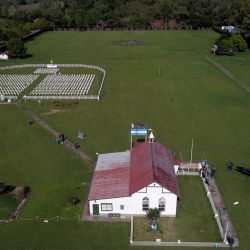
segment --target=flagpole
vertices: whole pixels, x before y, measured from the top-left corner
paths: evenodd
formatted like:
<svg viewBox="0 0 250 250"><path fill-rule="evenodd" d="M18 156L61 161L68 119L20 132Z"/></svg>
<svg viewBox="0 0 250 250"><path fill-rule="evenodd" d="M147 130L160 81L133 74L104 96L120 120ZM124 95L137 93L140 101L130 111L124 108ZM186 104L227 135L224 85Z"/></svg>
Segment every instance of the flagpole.
<svg viewBox="0 0 250 250"><path fill-rule="evenodd" d="M193 147L193 137L192 139L191 149L190 156L190 166L191 168L192 161Z"/></svg>

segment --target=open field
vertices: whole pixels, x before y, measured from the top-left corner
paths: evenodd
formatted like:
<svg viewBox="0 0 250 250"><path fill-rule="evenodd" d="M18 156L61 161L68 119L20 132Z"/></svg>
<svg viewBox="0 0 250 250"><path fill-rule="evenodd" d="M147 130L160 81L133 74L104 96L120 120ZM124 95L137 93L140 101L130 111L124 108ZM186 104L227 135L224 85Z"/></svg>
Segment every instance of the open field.
<svg viewBox="0 0 250 250"><path fill-rule="evenodd" d="M250 76L249 72L250 58L250 52L249 50L246 52L242 53L238 53L231 57L224 56L220 57L214 57L212 58L217 60L216 61L220 63L230 70L235 75L250 86Z"/></svg>
<svg viewBox="0 0 250 250"><path fill-rule="evenodd" d="M80 143L82 149L95 159L95 152L106 152L121 151L128 148L128 137L130 122L146 122L153 128L157 140L174 151L177 156L181 153L184 160L188 160L192 137L194 140L194 160L198 161L205 155L210 165L216 167L216 179L226 205L236 200L240 200L240 205L231 210L232 220L239 237L240 249L244 250L248 248L250 189L249 177L233 172L229 175L226 171L226 163L231 160L237 165L250 166L249 150L250 146L250 135L249 131L250 119L250 101L249 94L233 83L215 68L202 58L202 54L208 54L211 45L218 34L210 31L161 31L155 32L51 32L45 33L27 44L29 51L33 56L24 60L15 60L7 62L0 62L0 66L5 64L46 63L53 59L54 63L83 63L96 65L105 68L107 75L101 102L87 101L70 104L67 112L59 112L44 116L58 105L50 101L41 105L36 102L26 102L27 107L39 114L53 127L63 132L73 140L79 130L86 134L86 138ZM90 168L61 145L53 144L53 138L36 124L30 127L26 126L28 118L14 105L0 105L0 130L1 140L0 161L1 181L15 185L31 186L31 195L22 213L23 218L38 215L45 217L62 216L73 216L80 213L86 196L87 184L90 180ZM0 249L28 249L127 249L129 245L129 223L103 223L55 222L47 224L17 221L19 222L0 226ZM146 45L136 46L123 46L113 45L113 40L144 40ZM81 204L75 208L69 207L67 200L70 195L81 197ZM244 63L249 66L249 53L239 55L245 58ZM192 197L195 193L187 193L187 201L193 202ZM229 57L225 59L235 61L237 57ZM180 205L180 209L185 213L185 208ZM189 223L195 223L194 219ZM182 215L184 221L186 216Z"/></svg>
<svg viewBox="0 0 250 250"><path fill-rule="evenodd" d="M16 195L7 194L3 194L1 195L0 196L0 220L8 220L10 217L11 213L13 213L18 205L19 202L18 201L15 196Z"/></svg>

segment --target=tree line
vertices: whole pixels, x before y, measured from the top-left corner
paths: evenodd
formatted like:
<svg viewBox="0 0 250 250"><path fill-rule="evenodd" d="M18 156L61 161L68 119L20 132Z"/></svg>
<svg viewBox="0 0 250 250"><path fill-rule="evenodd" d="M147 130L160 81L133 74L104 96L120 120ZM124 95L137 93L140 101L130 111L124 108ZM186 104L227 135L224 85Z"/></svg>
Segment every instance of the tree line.
<svg viewBox="0 0 250 250"><path fill-rule="evenodd" d="M189 25L192 29L207 28L215 26L220 27L223 25L233 25L238 27L246 40L250 43L250 0L125 0L35 0L0 0L0 41L7 41L11 38L20 38L29 34L31 30L42 29L46 29L58 27L69 28L93 28L100 27L104 28L141 27L149 27L154 20L159 20L169 28L168 24L172 22L176 23Z"/></svg>

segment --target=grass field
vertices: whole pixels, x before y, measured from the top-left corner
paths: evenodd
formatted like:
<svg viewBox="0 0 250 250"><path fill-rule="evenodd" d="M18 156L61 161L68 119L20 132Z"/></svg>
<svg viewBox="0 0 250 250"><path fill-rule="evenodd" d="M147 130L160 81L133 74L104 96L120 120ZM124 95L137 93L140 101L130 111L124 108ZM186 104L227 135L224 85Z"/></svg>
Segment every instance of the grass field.
<svg viewBox="0 0 250 250"><path fill-rule="evenodd" d="M247 52L235 54L233 57L221 56L223 57L213 57L213 59L214 59L229 69L234 74L240 79L246 83L250 86L250 76L249 72L250 56L250 51L248 50Z"/></svg>
<svg viewBox="0 0 250 250"><path fill-rule="evenodd" d="M19 203L15 196L10 194L4 194L0 195L0 220L7 220L11 217L10 216L15 210Z"/></svg>
<svg viewBox="0 0 250 250"><path fill-rule="evenodd" d="M194 160L198 161L205 155L209 163L216 168L216 179L224 200L227 206L236 200L240 200L240 205L231 210L232 220L240 239L240 249L247 250L248 246L250 190L249 178L236 172L229 175L226 171L226 163L231 160L237 165L250 166L249 150L250 146L250 135L249 131L250 119L249 113L250 103L249 94L236 85L232 81L203 59L202 54L208 54L212 43L219 34L209 31L176 31L158 32L47 32L27 44L32 57L24 60L12 60L8 62L0 62L0 66L5 64L38 63L48 63L52 58L55 63L81 63L92 64L103 67L107 72L102 101L84 101L71 105L70 111L43 115L55 107L52 101L41 105L35 102L26 102L27 107L39 114L52 126L59 131L63 131L69 138L74 139L79 130L85 131L86 136L80 147L95 159L95 152L110 152L128 149L128 136L130 122L146 122L153 128L157 140L174 151L177 156L181 153L184 160L189 160L191 139L194 138ZM27 118L16 106L0 105L1 120L0 125L1 142L0 161L1 181L15 185L26 185L31 187L31 195L22 213L23 218L37 215L51 217L58 215L72 216L79 213L82 208L87 188L86 183L90 182L90 168L62 146L53 144L53 138L35 123L31 128L27 126ZM35 222L19 222L0 227L0 249L38 249L127 249L129 245L129 223L86 223L72 222L43 224ZM237 60L243 60L246 68L250 66L250 57L248 52L226 58L216 58L240 78L247 81L248 74L243 74ZM145 40L145 46L121 46L113 45L113 40ZM69 207L67 200L70 195L81 197L81 204L75 208ZM194 194L190 194L187 199L190 203Z"/></svg>

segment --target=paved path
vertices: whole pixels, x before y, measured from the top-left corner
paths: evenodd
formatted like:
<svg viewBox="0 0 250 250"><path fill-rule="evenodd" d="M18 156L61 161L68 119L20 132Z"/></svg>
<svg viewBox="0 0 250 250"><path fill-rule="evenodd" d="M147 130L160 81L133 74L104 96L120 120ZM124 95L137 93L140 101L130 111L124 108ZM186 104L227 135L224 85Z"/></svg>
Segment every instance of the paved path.
<svg viewBox="0 0 250 250"><path fill-rule="evenodd" d="M215 61L210 57L205 55L203 55L203 58L207 61L213 65L222 72L229 78L235 82L235 83L248 92L250 92L250 86L248 84L241 80L237 77L225 67L219 63Z"/></svg>
<svg viewBox="0 0 250 250"><path fill-rule="evenodd" d="M23 102L22 100L18 100L17 105L27 114L35 121L44 128L51 134L56 138L58 137L58 131L57 131L48 125L45 121L40 118L34 113L24 106ZM64 145L75 153L83 160L93 167L95 166L95 161L92 159L85 153L80 149L75 149L75 147L74 143L67 139L67 140L64 141Z"/></svg>

